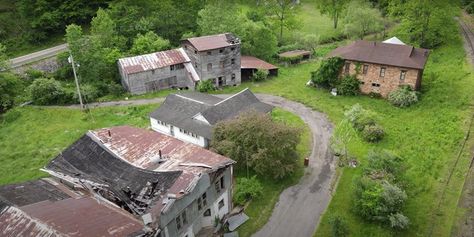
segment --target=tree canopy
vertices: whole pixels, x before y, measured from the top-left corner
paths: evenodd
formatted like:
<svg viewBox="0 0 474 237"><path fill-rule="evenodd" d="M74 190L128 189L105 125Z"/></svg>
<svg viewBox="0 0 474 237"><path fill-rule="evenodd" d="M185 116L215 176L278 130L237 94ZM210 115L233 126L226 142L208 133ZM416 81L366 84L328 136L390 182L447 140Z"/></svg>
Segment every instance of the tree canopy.
<svg viewBox="0 0 474 237"><path fill-rule="evenodd" d="M132 48L130 49L130 53L134 55L144 54L170 49L171 46L169 41L165 39L162 38L155 33L151 31L150 31L143 35L139 33L135 39L134 40Z"/></svg>
<svg viewBox="0 0 474 237"><path fill-rule="evenodd" d="M281 178L293 172L297 166L298 156L296 151L296 147L300 140L300 130L280 122L274 122L269 115L255 112L250 112L240 115L238 118L221 122L216 125L213 130L213 136L211 144L212 149L237 161L237 169L244 169L248 168L256 172L258 175L271 178Z"/></svg>
<svg viewBox="0 0 474 237"><path fill-rule="evenodd" d="M317 0L317 4L319 9L322 14L325 14L331 17L333 21L333 26L335 30L338 26L338 23L341 16L345 9L347 4L348 4L349 0Z"/></svg>
<svg viewBox="0 0 474 237"><path fill-rule="evenodd" d="M363 39L363 37L369 33L380 31L384 28L383 19L379 10L371 7L369 3L365 2L353 1L348 4L347 11L344 17L344 31L346 35L350 37L355 38Z"/></svg>

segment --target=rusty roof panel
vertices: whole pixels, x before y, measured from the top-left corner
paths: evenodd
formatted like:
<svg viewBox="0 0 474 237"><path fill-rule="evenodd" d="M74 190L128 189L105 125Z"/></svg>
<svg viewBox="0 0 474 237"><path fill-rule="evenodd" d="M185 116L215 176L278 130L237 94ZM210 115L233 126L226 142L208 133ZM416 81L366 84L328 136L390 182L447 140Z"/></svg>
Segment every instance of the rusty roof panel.
<svg viewBox="0 0 474 237"><path fill-rule="evenodd" d="M270 70L277 69L279 68L267 62L252 56L241 56L241 69L259 69Z"/></svg>
<svg viewBox="0 0 474 237"><path fill-rule="evenodd" d="M169 66L182 63L189 62L189 58L182 54L183 50L177 49L173 49L169 50L163 51L142 55L130 57L119 59L119 65L122 67L122 71L126 74L131 74L146 71L152 70Z"/></svg>
<svg viewBox="0 0 474 237"><path fill-rule="evenodd" d="M8 236L12 237L21 236L34 236L49 237L53 237L66 236L60 233L53 228L30 216L26 213L16 207L11 206L7 206L0 210L0 236Z"/></svg>
<svg viewBox="0 0 474 237"><path fill-rule="evenodd" d="M205 36L191 38L184 40L189 42L194 47L199 51L204 51L221 48L227 47L233 45L239 44L241 42L234 35L229 33L224 33L226 34L221 34Z"/></svg>

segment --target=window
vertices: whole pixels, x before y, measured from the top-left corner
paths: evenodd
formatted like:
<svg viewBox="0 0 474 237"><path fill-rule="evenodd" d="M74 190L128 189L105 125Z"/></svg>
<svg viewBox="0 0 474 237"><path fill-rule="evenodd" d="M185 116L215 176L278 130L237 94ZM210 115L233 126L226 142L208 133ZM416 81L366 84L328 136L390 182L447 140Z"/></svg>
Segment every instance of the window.
<svg viewBox="0 0 474 237"><path fill-rule="evenodd" d="M207 206L207 197L206 192L202 194L201 199L202 197L202 202L203 206Z"/></svg>
<svg viewBox="0 0 474 237"><path fill-rule="evenodd" d="M345 74L349 74L350 67L350 63L345 63L345 67L344 71L345 69Z"/></svg>
<svg viewBox="0 0 474 237"><path fill-rule="evenodd" d="M406 74L407 71L403 70L402 70L400 74L400 80L405 80Z"/></svg>
<svg viewBox="0 0 474 237"><path fill-rule="evenodd" d="M220 180L220 188L222 189L226 188L224 186L224 177L221 177Z"/></svg>
<svg viewBox="0 0 474 237"><path fill-rule="evenodd" d="M235 47L231 47L231 51L234 51L235 49Z"/></svg>
<svg viewBox="0 0 474 237"><path fill-rule="evenodd" d="M224 199L223 199L219 201L218 205L219 211L224 205Z"/></svg>
<svg viewBox="0 0 474 237"><path fill-rule="evenodd" d="M225 188L224 182L224 178L223 176L215 183L215 187L218 193Z"/></svg>
<svg viewBox="0 0 474 237"><path fill-rule="evenodd" d="M219 53L223 53L224 51L225 50L221 49L220 48Z"/></svg>
<svg viewBox="0 0 474 237"><path fill-rule="evenodd" d="M197 68L198 68L197 62L196 61L194 65L196 69Z"/></svg>
<svg viewBox="0 0 474 237"><path fill-rule="evenodd" d="M179 215L178 215L175 220L176 220L177 229L179 229L177 230L181 229L182 225L181 224L181 220Z"/></svg>
<svg viewBox="0 0 474 237"><path fill-rule="evenodd" d="M212 51L208 51L207 54L208 55L212 55Z"/></svg>
<svg viewBox="0 0 474 237"><path fill-rule="evenodd" d="M235 63L235 59L233 57L231 60L231 64L234 65Z"/></svg>
<svg viewBox="0 0 474 237"><path fill-rule="evenodd" d="M204 212L203 216L204 214L205 217L210 216L211 216L211 211L212 210L208 209Z"/></svg>
<svg viewBox="0 0 474 237"><path fill-rule="evenodd" d="M197 54L197 50L194 50L194 53Z"/></svg>
<svg viewBox="0 0 474 237"><path fill-rule="evenodd" d="M363 65L363 74L366 75L368 71L368 65Z"/></svg>
<svg viewBox="0 0 474 237"><path fill-rule="evenodd" d="M181 215L182 217L183 225L186 225L187 224L186 211L183 211Z"/></svg>
<svg viewBox="0 0 474 237"><path fill-rule="evenodd" d="M372 83L372 86L375 87L380 87L380 84L376 83Z"/></svg>
<svg viewBox="0 0 474 237"><path fill-rule="evenodd" d="M384 77L385 75L386 68L385 67L381 67L380 72L380 77Z"/></svg>
<svg viewBox="0 0 474 237"><path fill-rule="evenodd" d="M236 76L235 74L231 74L231 81L234 82L235 82Z"/></svg>
<svg viewBox="0 0 474 237"><path fill-rule="evenodd" d="M207 65L207 71L211 71L212 69L212 64L210 63L208 64Z"/></svg>
<svg viewBox="0 0 474 237"><path fill-rule="evenodd" d="M170 65L170 70L173 71L175 70L175 65Z"/></svg>

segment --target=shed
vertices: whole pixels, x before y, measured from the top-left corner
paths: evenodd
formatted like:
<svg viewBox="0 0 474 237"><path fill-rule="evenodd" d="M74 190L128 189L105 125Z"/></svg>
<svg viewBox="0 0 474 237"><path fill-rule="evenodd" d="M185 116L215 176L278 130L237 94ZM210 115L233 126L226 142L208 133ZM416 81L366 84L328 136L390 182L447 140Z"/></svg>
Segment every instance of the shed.
<svg viewBox="0 0 474 237"><path fill-rule="evenodd" d="M246 80L250 80L254 72L260 69L264 70L268 70L269 74L269 76L278 76L278 67L271 64L267 62L252 56L241 56L241 75L242 81Z"/></svg>
<svg viewBox="0 0 474 237"><path fill-rule="evenodd" d="M293 51L289 51L281 53L278 55L281 61L290 62L288 63L292 64L298 63L304 60L309 60L311 57L311 51L303 50L291 50Z"/></svg>

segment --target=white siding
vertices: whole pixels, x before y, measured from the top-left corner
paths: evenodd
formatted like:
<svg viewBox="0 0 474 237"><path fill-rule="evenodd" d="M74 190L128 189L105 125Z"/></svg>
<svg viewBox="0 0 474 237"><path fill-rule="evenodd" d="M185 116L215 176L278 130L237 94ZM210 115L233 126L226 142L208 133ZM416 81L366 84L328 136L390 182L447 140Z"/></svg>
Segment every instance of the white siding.
<svg viewBox="0 0 474 237"><path fill-rule="evenodd" d="M229 212L229 193L229 189L225 189L227 190L221 194L216 200L213 205L214 212L212 213L217 213L220 219ZM224 201L224 206L219 209L219 204L217 203L223 199Z"/></svg>
<svg viewBox="0 0 474 237"><path fill-rule="evenodd" d="M167 135L171 135L170 125L168 124L165 126L161 124L159 124L157 120L153 118L150 118L151 125L152 129L156 131Z"/></svg>
<svg viewBox="0 0 474 237"><path fill-rule="evenodd" d="M202 147L206 147L207 145L206 139L204 137L200 136L194 137L190 135L184 133L180 131L180 128L175 127L173 128L174 132L174 135L177 139L197 145Z"/></svg>

